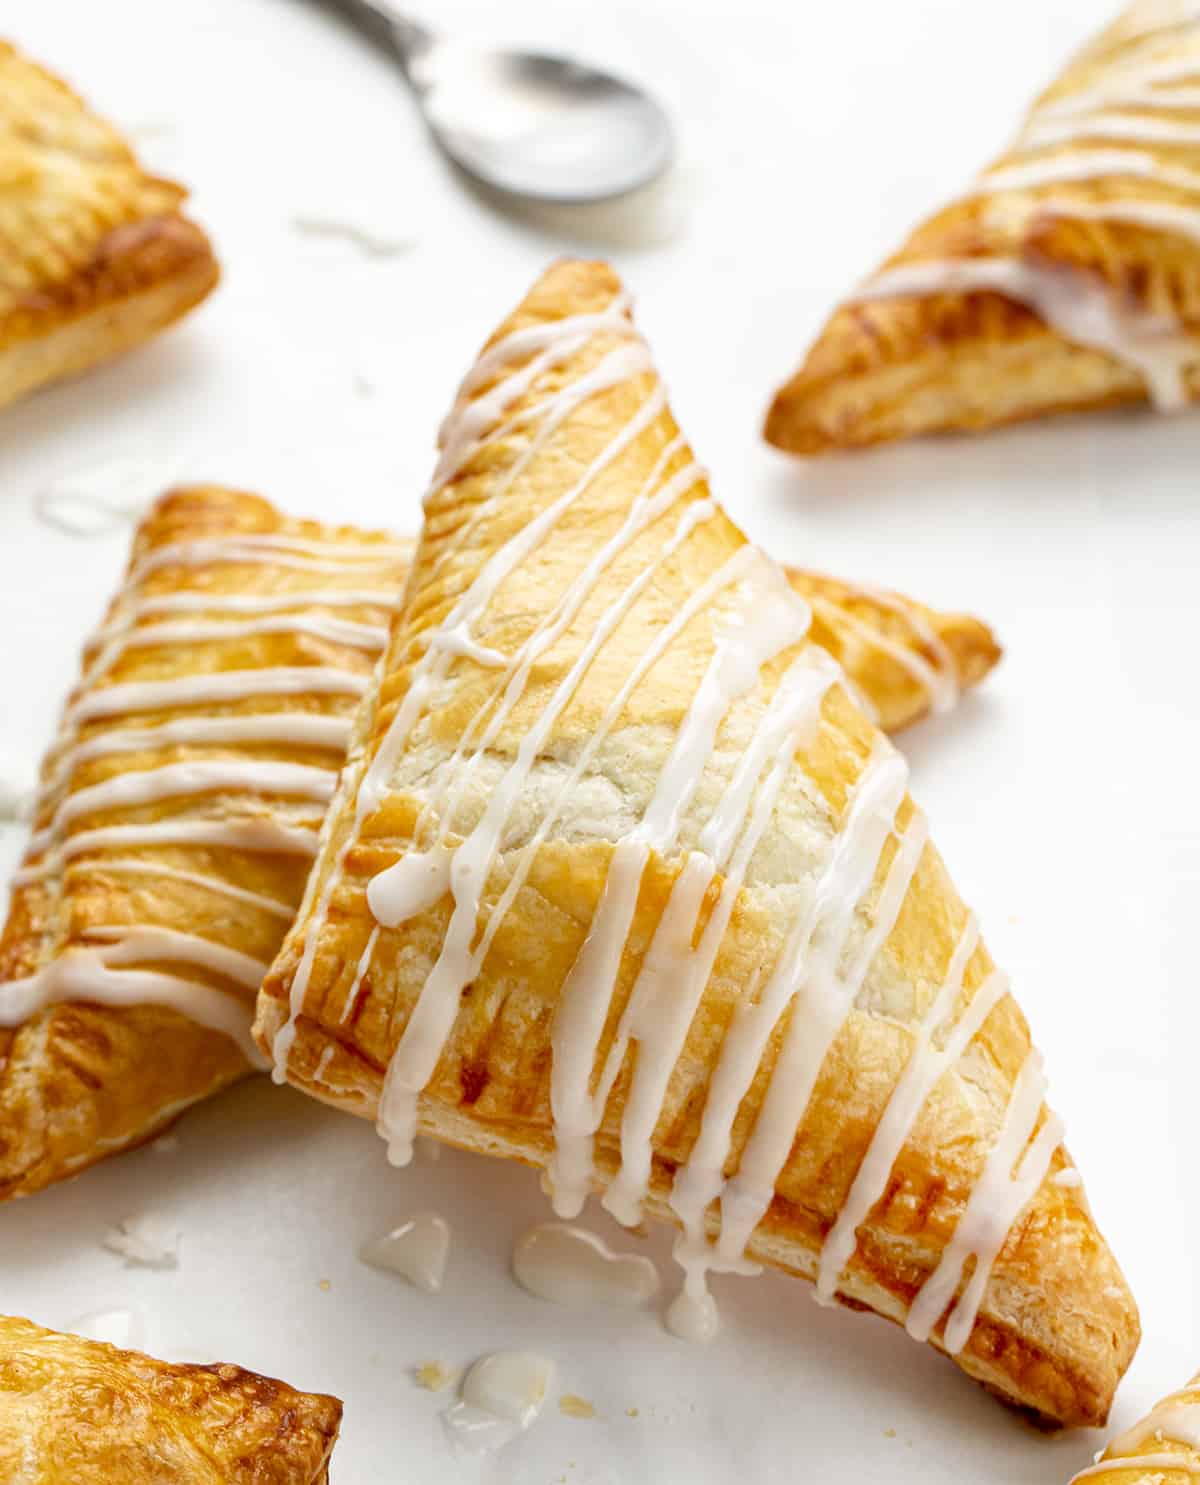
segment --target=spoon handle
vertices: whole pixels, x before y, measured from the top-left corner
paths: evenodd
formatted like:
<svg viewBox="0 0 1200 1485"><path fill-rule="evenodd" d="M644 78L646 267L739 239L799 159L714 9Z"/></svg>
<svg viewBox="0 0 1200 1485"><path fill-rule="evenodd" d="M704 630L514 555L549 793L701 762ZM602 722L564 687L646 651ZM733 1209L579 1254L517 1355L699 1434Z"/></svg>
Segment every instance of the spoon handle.
<svg viewBox="0 0 1200 1485"><path fill-rule="evenodd" d="M339 7L352 18L376 41L387 46L396 53L406 73L410 75L410 70L415 59L429 48L435 39L432 31L412 18L401 13L387 0L335 0Z"/></svg>

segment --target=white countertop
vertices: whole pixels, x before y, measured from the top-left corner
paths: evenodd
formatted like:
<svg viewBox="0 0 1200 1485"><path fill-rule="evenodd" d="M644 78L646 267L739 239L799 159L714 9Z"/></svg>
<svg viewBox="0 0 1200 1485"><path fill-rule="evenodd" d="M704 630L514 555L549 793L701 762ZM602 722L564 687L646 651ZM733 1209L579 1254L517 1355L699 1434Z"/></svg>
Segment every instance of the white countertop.
<svg viewBox="0 0 1200 1485"><path fill-rule="evenodd" d="M840 293L1001 144L1028 99L1099 13L1087 0L1021 0L985 7L940 0L801 7L771 0L442 1L442 22L577 49L654 82L677 112L684 158L649 210L575 223L504 216L462 188L430 148L393 68L334 17L304 0L8 0L2 28L133 132L150 164L187 182L226 267L222 289L187 325L122 363L0 415L0 769L31 772L71 678L80 641L118 580L127 536L75 541L37 523L31 496L56 475L134 456L175 477L241 483L298 512L416 526L436 425L477 346L552 256L579 251L613 256L631 286L678 411L730 512L777 555L978 612L1008 648L1002 668L956 714L908 735L916 795L1030 1017L1096 1211L1142 1305L1145 1338L1114 1413L1126 1423L1199 1365L1195 1061L1200 1032L1193 932L1200 873L1200 720L1193 659L1200 622L1200 416L1090 418L801 466L777 457L757 437L766 402ZM347 1399L334 1479L344 1485L472 1479L449 1455L435 1419L444 1402L413 1387L412 1365L433 1356L458 1365L500 1345L538 1348L557 1359L561 1387L595 1402L597 1421L549 1416L486 1476L515 1482L820 1481L825 1485L1008 1481L1063 1485L1103 1436L1040 1437L965 1381L953 1367L873 1318L819 1311L803 1286L780 1278L717 1281L726 1328L709 1349L689 1349L663 1332L654 1313L581 1319L529 1298L506 1277L511 1239L546 1210L529 1173L459 1155L392 1174L371 1129L263 1085L247 1085L183 1120L175 1153L139 1152L0 1214L0 1308L58 1325L107 1305L135 1305L160 1355L234 1360ZM435 1300L358 1264L357 1245L414 1211L432 1206L452 1219L454 1242L447 1292ZM150 1207L177 1220L184 1238L176 1272L128 1270L99 1241L110 1222ZM384 259L296 234L293 217L336 214L412 244ZM1 866L16 858L20 835L0 831Z"/></svg>

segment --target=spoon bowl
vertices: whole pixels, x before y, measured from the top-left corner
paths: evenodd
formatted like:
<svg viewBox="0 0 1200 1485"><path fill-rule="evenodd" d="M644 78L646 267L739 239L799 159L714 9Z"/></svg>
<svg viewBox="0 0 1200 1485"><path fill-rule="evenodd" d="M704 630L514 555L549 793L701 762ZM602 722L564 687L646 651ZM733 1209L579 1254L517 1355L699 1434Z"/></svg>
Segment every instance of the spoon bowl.
<svg viewBox="0 0 1200 1485"><path fill-rule="evenodd" d="M675 153L672 126L662 107L643 90L616 75L569 58L523 50L476 48L436 34L395 10L387 0L337 0L397 57L438 146L466 173L489 188L519 199L563 205L593 203L625 195L649 183L665 169Z"/></svg>

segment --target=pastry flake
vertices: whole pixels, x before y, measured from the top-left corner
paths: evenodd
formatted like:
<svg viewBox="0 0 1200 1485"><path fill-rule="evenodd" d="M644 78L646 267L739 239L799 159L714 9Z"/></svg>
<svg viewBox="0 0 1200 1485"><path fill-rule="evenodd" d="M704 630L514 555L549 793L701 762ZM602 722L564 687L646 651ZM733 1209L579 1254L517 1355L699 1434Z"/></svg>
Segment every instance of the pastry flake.
<svg viewBox="0 0 1200 1485"><path fill-rule="evenodd" d="M396 1164L408 1159L416 1132L542 1168L561 1217L577 1213L590 1189L626 1224L646 1214L676 1222L686 1278L679 1328L704 1330L708 1269L744 1272L761 1261L816 1281L820 1298L875 1310L942 1348L1000 1396L1063 1424L1098 1423L1139 1338L1135 1304L1078 1188L1055 1179L1069 1163L1028 1028L908 798L906 764L852 700L837 667L810 637L810 609L721 511L675 422L618 280L605 264L566 262L552 268L485 346L449 417L412 572L383 663L364 701L302 909L260 993L255 1035L279 1078L378 1124Z"/></svg>
<svg viewBox="0 0 1200 1485"><path fill-rule="evenodd" d="M231 1365L175 1365L103 1343L48 1330L21 1319L0 1317L0 1479L25 1485L229 1485L327 1485L329 1459L338 1435L343 1405L334 1397L297 1391L286 1384Z"/></svg>
<svg viewBox="0 0 1200 1485"><path fill-rule="evenodd" d="M961 195L916 229L901 250L836 309L796 375L777 393L766 422L766 438L783 449L808 455L933 432L981 429L1055 413L1151 401L1163 411L1181 407L1200 395L1200 342L1193 331L1200 316L1200 12L1166 12L1159 0L1138 0L1078 54L1034 104L1013 144Z"/></svg>
<svg viewBox="0 0 1200 1485"><path fill-rule="evenodd" d="M0 407L60 377L79 372L128 350L165 328L202 300L216 284L220 272L207 237L180 209L186 193L178 184L146 174L118 132L94 114L68 86L7 43L0 40Z"/></svg>
<svg viewBox="0 0 1200 1485"><path fill-rule="evenodd" d="M250 1035L253 995L297 907L349 734L351 715L377 657L407 564L409 545L383 535L286 518L259 497L222 488L171 492L154 507L137 532L126 581L84 654L83 671L44 763L33 834L14 883L8 917L0 936L0 1198L26 1194L157 1134L186 1107L246 1073L257 1056Z"/></svg>
<svg viewBox="0 0 1200 1485"><path fill-rule="evenodd" d="M1173 1485L1177 1479L1183 1485L1200 1474L1200 1375L1196 1375L1184 1388L1162 1400L1146 1417L1112 1441L1091 1466L1074 1475L1071 1485L1086 1481L1091 1485Z"/></svg>

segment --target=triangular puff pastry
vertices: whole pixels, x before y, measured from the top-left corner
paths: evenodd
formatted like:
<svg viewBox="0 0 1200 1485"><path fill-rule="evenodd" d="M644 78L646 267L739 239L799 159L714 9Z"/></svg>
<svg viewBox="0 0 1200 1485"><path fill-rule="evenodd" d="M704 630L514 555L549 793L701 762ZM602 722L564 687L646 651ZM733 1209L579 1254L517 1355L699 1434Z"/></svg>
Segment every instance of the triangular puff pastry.
<svg viewBox="0 0 1200 1485"><path fill-rule="evenodd" d="M120 134L92 113L70 87L0 40L0 406L62 376L83 370L141 343L201 301L217 282L218 268L205 233L179 211L186 191L172 182L146 175Z"/></svg>
<svg viewBox="0 0 1200 1485"><path fill-rule="evenodd" d="M334 1397L298 1392L284 1383L229 1365L175 1365L73 1335L46 1330L25 1320L0 1317L0 1478L11 1485L199 1485L327 1485L329 1458L338 1434L343 1405Z"/></svg>
<svg viewBox="0 0 1200 1485"><path fill-rule="evenodd" d="M835 311L797 374L778 392L766 421L767 439L784 449L807 455L931 432L978 429L1053 413L1151 400L1165 411L1200 396L1200 76L1200 12L1192 5L1139 0L1080 53L1036 102L1013 145L963 194L919 227L895 256Z"/></svg>
<svg viewBox="0 0 1200 1485"><path fill-rule="evenodd" d="M89 645L87 673L43 770L36 831L16 881L8 922L0 936L0 1198L27 1193L154 1134L183 1108L248 1070L249 1000L299 904L322 813L349 738L349 717L387 633L385 624L406 574L414 542L289 519L257 496L215 486L172 493L155 507L135 536L129 577L100 638ZM861 696L888 728L904 725L984 676L999 652L986 626L968 616L937 613L912 600L797 571L790 578L814 603L814 634L844 662ZM161 678L167 692L116 694L105 688ZM235 674L197 689L194 679L218 671ZM215 1017L234 1039L204 1028ZM70 1004L42 1009L63 994ZM172 971L150 981L149 968Z"/></svg>
<svg viewBox="0 0 1200 1485"><path fill-rule="evenodd" d="M157 504L138 530L126 582L85 652L84 670L43 767L35 826L0 939L0 1198L23 1195L155 1134L184 1108L250 1070L252 999L297 905L349 735L349 720L379 652L410 548L380 534L286 519L258 497L215 488L173 492Z"/></svg>
<svg viewBox="0 0 1200 1485"><path fill-rule="evenodd" d="M301 910L260 996L256 1035L281 1078L377 1123L397 1163L408 1159L415 1131L543 1167L560 1214L576 1213L590 1188L627 1224L647 1213L677 1222L688 1286L672 1311L678 1329L704 1329L712 1320L704 1273L761 1260L815 1280L820 1298L871 1308L952 1353L965 1370L1010 1400L1063 1423L1098 1423L1139 1337L1135 1305L1085 1203L1024 1022L907 795L905 763L850 699L837 667L808 639L809 609L719 509L675 422L615 275L603 264L566 262L550 270L479 356L449 419L416 559L384 662L365 700Z"/></svg>
<svg viewBox="0 0 1200 1485"><path fill-rule="evenodd" d="M1093 1464L1074 1476L1070 1484L1087 1481L1094 1485L1184 1485L1200 1474L1200 1377L1198 1373L1183 1389L1168 1396L1137 1424L1113 1440Z"/></svg>

